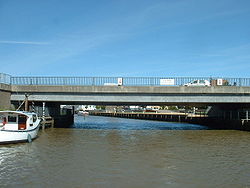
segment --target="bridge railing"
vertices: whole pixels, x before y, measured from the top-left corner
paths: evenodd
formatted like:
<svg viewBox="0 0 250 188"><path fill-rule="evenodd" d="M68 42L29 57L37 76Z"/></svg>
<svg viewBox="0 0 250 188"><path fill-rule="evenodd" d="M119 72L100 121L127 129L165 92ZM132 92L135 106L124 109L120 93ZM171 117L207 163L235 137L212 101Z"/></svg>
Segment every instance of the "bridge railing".
<svg viewBox="0 0 250 188"><path fill-rule="evenodd" d="M0 74L0 83L4 84L8 84L8 86L11 82L11 76L7 74L1 73Z"/></svg>
<svg viewBox="0 0 250 188"><path fill-rule="evenodd" d="M180 86L195 80L209 80L210 82L213 80L222 79L226 81L226 85L233 86L250 86L250 78L232 78L198 77L10 77L3 75L0 79L4 82L9 82L14 85L84 85L89 86L94 85L92 86L109 85L118 85L119 82L121 85L130 86L168 86L166 85Z"/></svg>

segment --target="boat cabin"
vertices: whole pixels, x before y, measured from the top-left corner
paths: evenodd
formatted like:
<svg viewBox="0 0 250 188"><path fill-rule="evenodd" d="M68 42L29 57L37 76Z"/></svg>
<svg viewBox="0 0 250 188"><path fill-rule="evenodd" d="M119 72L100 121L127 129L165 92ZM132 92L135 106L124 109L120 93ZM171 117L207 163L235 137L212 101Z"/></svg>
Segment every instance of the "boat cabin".
<svg viewBox="0 0 250 188"><path fill-rule="evenodd" d="M0 112L0 129L9 130L25 130L30 128L34 125L32 124L37 121L37 116L35 113L17 112L4 111Z"/></svg>

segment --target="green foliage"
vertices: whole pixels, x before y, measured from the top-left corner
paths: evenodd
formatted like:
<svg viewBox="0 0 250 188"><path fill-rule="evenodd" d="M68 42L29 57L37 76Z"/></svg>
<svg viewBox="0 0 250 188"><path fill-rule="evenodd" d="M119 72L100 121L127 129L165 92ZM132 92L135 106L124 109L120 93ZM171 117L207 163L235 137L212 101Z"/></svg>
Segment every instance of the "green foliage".
<svg viewBox="0 0 250 188"><path fill-rule="evenodd" d="M105 106L96 106L96 109L101 110L105 110Z"/></svg>
<svg viewBox="0 0 250 188"><path fill-rule="evenodd" d="M178 107L176 106L168 106L168 110L178 110Z"/></svg>

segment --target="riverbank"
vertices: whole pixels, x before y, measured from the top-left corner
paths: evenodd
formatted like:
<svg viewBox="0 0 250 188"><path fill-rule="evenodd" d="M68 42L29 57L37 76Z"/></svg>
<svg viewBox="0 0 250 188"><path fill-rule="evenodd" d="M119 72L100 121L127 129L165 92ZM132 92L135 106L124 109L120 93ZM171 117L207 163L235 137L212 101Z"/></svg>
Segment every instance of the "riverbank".
<svg viewBox="0 0 250 188"><path fill-rule="evenodd" d="M120 118L138 119L151 120L163 121L172 122L176 122L189 123L202 125L207 126L214 129L225 129L242 130L249 131L250 129L250 122L248 121L243 120L239 119L227 119L215 117L209 117L205 115L201 114L195 114L176 112L169 113L141 112L100 112L94 111L96 112L90 112L90 115L97 116L119 117Z"/></svg>

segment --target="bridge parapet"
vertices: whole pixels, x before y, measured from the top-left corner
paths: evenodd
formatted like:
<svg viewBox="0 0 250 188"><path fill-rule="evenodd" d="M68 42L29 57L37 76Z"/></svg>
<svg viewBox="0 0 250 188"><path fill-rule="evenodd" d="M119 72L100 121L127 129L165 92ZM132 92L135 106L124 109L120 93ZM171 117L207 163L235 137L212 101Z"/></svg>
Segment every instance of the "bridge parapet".
<svg viewBox="0 0 250 188"><path fill-rule="evenodd" d="M0 109L10 109L10 102L11 90L11 86L7 84L0 83Z"/></svg>

